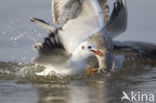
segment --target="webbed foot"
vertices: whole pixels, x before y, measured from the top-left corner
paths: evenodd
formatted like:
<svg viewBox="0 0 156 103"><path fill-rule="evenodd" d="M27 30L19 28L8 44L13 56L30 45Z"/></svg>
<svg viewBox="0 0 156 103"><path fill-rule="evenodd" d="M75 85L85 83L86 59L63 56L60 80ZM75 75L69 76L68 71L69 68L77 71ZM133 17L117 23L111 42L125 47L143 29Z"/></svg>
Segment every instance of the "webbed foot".
<svg viewBox="0 0 156 103"><path fill-rule="evenodd" d="M87 74L90 75L92 75L98 72L98 69L88 68L87 70Z"/></svg>

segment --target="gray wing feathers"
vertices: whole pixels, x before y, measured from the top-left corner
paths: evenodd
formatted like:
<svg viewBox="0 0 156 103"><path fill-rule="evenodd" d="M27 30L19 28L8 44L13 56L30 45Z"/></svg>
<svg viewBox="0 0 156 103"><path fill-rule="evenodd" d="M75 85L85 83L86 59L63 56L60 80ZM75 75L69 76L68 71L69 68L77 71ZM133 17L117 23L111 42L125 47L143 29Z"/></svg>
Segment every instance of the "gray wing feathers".
<svg viewBox="0 0 156 103"><path fill-rule="evenodd" d="M52 0L52 12L53 20L54 24L57 24L62 25L66 23L69 19L73 19L77 17L80 13L81 9L81 4L79 0Z"/></svg>
<svg viewBox="0 0 156 103"><path fill-rule="evenodd" d="M39 53L40 54L46 54L44 55L49 54L50 54L57 50L61 50L59 51L63 50L65 53L65 50L62 44L59 39L58 35L56 35L52 33L51 34L50 32L49 37L44 38L44 42L43 43L39 43L35 44L34 49L36 49Z"/></svg>
<svg viewBox="0 0 156 103"><path fill-rule="evenodd" d="M33 17L29 20L32 22L33 22L43 29L47 30L49 32L55 32L61 27L55 26L53 24L53 26L47 23L43 20L36 18Z"/></svg>
<svg viewBox="0 0 156 103"><path fill-rule="evenodd" d="M125 52L127 55L127 53L131 54L135 54L140 57L147 58L145 57L152 58L156 59L156 45L148 43L140 42L128 41L122 42L118 41L114 41L114 51L121 53L121 51Z"/></svg>
<svg viewBox="0 0 156 103"><path fill-rule="evenodd" d="M127 18L128 14L127 13L126 0L116 0L115 4L114 2L114 7L112 12L109 18L109 21L108 19L106 26L105 24L105 29L110 33L112 37L116 37L117 36L126 30L127 26L127 20L128 16Z"/></svg>
<svg viewBox="0 0 156 103"><path fill-rule="evenodd" d="M49 33L49 37L45 38L43 43L37 43L34 47L38 52L39 53L38 57L34 59L31 63L35 63L39 64L43 66L48 65L53 65L54 67L61 64L66 63L66 62L70 57L70 56L65 50L63 46L59 40L57 33L56 35L51 33L50 35Z"/></svg>

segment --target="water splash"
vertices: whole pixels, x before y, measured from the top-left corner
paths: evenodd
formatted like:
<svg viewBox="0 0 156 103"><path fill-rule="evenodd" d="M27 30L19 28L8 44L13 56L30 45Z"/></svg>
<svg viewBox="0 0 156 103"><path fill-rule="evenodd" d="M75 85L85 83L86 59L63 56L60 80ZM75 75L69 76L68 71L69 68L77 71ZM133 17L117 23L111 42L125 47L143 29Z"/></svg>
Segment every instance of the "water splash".
<svg viewBox="0 0 156 103"><path fill-rule="evenodd" d="M35 25L31 25L31 23L27 21L23 21L20 19L16 19L18 20L11 20L10 23L3 27L4 28L2 32L0 34L0 48L1 46L0 55L0 61L20 62L28 63L33 58L38 54L32 49L33 45L37 42L41 42L43 39L46 33L41 30L39 30L33 27Z"/></svg>

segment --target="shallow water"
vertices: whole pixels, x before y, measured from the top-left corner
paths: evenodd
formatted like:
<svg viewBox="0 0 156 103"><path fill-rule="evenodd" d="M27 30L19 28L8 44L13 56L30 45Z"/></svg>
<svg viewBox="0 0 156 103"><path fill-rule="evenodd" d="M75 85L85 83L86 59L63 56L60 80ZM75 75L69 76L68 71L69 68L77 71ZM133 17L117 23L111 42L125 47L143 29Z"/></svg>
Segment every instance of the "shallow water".
<svg viewBox="0 0 156 103"><path fill-rule="evenodd" d="M60 79L49 77L42 78L33 75L33 71L27 71L35 68L23 64L27 63L37 55L36 51L33 50L32 47L34 43L42 41L43 37L47 36L46 31L42 30L32 23L28 21L31 16L38 17L51 22L51 18L50 11L51 1L35 0L21 0L23 1L15 0L1 0L0 3L0 68L0 103L98 103L120 103L123 95L122 91L129 93L132 91L146 93L153 93L156 97L156 61L154 60L131 61L124 64L123 70L115 73L112 73L111 77L97 76L85 76L84 78L74 79ZM156 28L156 21L155 23L156 14L154 13L156 1L154 0L147 1L147 0L130 0L127 2L129 14L128 28L127 31L120 36L115 39L118 40L129 40L149 42L156 44ZM124 102L127 103L127 101Z"/></svg>

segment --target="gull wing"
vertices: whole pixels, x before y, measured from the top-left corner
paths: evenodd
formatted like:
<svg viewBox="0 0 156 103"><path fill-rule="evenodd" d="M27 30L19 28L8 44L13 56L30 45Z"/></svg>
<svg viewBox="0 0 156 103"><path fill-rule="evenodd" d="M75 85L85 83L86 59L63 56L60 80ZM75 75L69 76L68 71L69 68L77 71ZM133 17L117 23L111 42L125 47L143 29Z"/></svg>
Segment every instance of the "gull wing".
<svg viewBox="0 0 156 103"><path fill-rule="evenodd" d="M53 24L53 26L44 21L44 20L32 17L30 20L32 22L33 22L43 29L47 30L49 32L55 32L61 27L55 26Z"/></svg>
<svg viewBox="0 0 156 103"><path fill-rule="evenodd" d="M51 8L53 20L53 24L54 24L56 25L51 25L40 19L32 17L30 20L32 22L33 22L39 26L43 29L47 30L49 32L54 32L65 24L68 20L76 18L80 13L82 9L81 0L52 0L52 10Z"/></svg>
<svg viewBox="0 0 156 103"><path fill-rule="evenodd" d="M82 6L80 1L83 1L81 0L52 0L52 8L51 8L53 20L54 24L61 24L61 25L65 24L68 20L76 18L80 13L82 9ZM100 4L103 10L104 16L105 23L108 19L109 11L109 7L107 1L108 0L97 0Z"/></svg>
<svg viewBox="0 0 156 103"><path fill-rule="evenodd" d="M82 6L82 8L81 12L77 18L69 20L68 21L62 28L62 30L58 31L60 37L63 44L68 52L72 53L77 47L79 44L94 34L98 32L103 29L104 25L104 17L102 11L102 9L98 1L96 0L85 0L82 2L80 2Z"/></svg>
<svg viewBox="0 0 156 103"><path fill-rule="evenodd" d="M118 54L119 53L128 54L138 56L141 58L151 58L156 59L156 45L149 43L142 42L140 41L141 42L137 41L139 42L135 41L123 41L125 42L118 41L114 41L114 52Z"/></svg>
<svg viewBox="0 0 156 103"><path fill-rule="evenodd" d="M58 35L52 34L53 33L49 34L49 37L45 38L43 43L39 43L35 44L34 49L38 51L39 54L38 57L33 60L32 63L36 63L42 65L52 64L53 65L62 64L66 62L70 57L70 56L65 50L62 44L59 39Z"/></svg>
<svg viewBox="0 0 156 103"><path fill-rule="evenodd" d="M104 17L104 22L106 23L108 21L109 13L109 8L107 0L98 0L98 2L99 2L101 7L103 11Z"/></svg>
<svg viewBox="0 0 156 103"><path fill-rule="evenodd" d="M35 23L42 28L50 32L54 32L59 28L63 26L68 21L72 19L73 19L77 18L80 14L82 10L82 1L84 0L52 0L52 10L53 20L54 24L59 24L57 25L50 25L44 21L40 19L35 18L31 18L31 21ZM106 23L105 28L111 35L113 38L117 36L126 30L127 26L127 13L126 0L97 0L102 8L104 16L103 18L105 23ZM111 10L111 14L109 17L109 13Z"/></svg>
<svg viewBox="0 0 156 103"><path fill-rule="evenodd" d="M128 14L126 4L126 0L115 0L114 4L113 2L113 6L112 8L113 8L111 12L111 15L110 15L108 20L105 26L105 29L110 33L113 38L117 36L126 30L127 26L127 20L128 16L127 18ZM109 9L111 10L111 7L112 0L108 0Z"/></svg>
<svg viewBox="0 0 156 103"><path fill-rule="evenodd" d="M80 0L52 0L52 8L51 8L53 20L54 24L58 24L61 25L65 24L68 20L76 18L80 13L81 9L81 5Z"/></svg>

